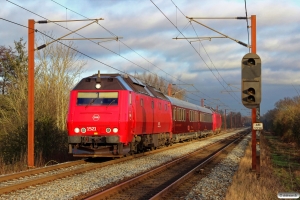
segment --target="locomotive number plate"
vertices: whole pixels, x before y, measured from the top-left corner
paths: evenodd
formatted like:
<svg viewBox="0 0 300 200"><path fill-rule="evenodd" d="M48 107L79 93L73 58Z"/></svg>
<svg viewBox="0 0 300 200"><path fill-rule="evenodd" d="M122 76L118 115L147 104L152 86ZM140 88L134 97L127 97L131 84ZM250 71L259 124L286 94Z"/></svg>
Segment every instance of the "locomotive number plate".
<svg viewBox="0 0 300 200"><path fill-rule="evenodd" d="M96 127L87 127L87 131L96 131Z"/></svg>

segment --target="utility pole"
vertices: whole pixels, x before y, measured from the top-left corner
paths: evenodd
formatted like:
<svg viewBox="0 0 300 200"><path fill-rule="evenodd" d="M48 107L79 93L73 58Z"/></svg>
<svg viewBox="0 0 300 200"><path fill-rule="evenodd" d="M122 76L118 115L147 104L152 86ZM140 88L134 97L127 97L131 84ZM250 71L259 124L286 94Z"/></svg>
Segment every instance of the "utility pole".
<svg viewBox="0 0 300 200"><path fill-rule="evenodd" d="M34 53L35 49L34 48L35 28L35 22L33 19L29 19L28 22L28 149L27 153L28 159L28 168L33 168L34 166L34 64Z"/></svg>

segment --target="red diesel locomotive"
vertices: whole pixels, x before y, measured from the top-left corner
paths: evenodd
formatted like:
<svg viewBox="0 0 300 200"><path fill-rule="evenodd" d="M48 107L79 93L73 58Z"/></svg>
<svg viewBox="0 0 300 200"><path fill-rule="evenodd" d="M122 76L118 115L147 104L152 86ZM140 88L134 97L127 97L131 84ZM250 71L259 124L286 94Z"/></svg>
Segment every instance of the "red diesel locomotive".
<svg viewBox="0 0 300 200"><path fill-rule="evenodd" d="M206 108L205 108L174 98L165 95L155 88L145 84L133 77L127 75L113 74L99 74L84 78L71 90L67 120L69 151L73 156L80 157L120 157L127 154L145 150L158 148L164 146L172 145L172 143L205 136L212 133L220 132L221 124L221 115Z"/></svg>

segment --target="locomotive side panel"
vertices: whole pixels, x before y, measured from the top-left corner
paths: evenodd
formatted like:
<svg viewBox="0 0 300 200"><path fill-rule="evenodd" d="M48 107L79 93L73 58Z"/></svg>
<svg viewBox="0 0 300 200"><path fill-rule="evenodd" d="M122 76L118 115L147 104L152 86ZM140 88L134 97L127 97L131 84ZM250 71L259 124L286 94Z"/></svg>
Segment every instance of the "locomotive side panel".
<svg viewBox="0 0 300 200"><path fill-rule="evenodd" d="M169 102L162 100L153 98L148 96L137 94L135 94L135 107L133 108L135 111L135 125L136 129L135 134L139 135L142 134L147 134L169 132L171 131L172 122L171 117L171 111L168 104Z"/></svg>
<svg viewBox="0 0 300 200"><path fill-rule="evenodd" d="M154 99L154 114L153 129L153 133L160 133L171 132L172 122L172 116L170 107L170 103L167 101L159 99Z"/></svg>

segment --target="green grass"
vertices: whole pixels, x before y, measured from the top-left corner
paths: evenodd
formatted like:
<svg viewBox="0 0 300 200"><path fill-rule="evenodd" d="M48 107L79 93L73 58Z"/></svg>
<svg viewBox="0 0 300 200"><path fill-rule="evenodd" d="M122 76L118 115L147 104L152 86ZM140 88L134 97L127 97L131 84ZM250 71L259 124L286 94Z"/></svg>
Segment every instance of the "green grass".
<svg viewBox="0 0 300 200"><path fill-rule="evenodd" d="M300 157L299 150L296 149L296 147L290 144L282 142L278 136L270 135L264 135L267 140L270 148L271 154L271 160L274 168L274 172L277 177L279 177L280 180L282 184L286 189L287 191L285 192L291 192L300 191L300 177L296 175L300 172L300 166L299 161Z"/></svg>
<svg viewBox="0 0 300 200"><path fill-rule="evenodd" d="M283 154L273 153L271 156L271 157L273 164L274 164L278 167L300 167L300 164L292 161L289 158L289 156Z"/></svg>

